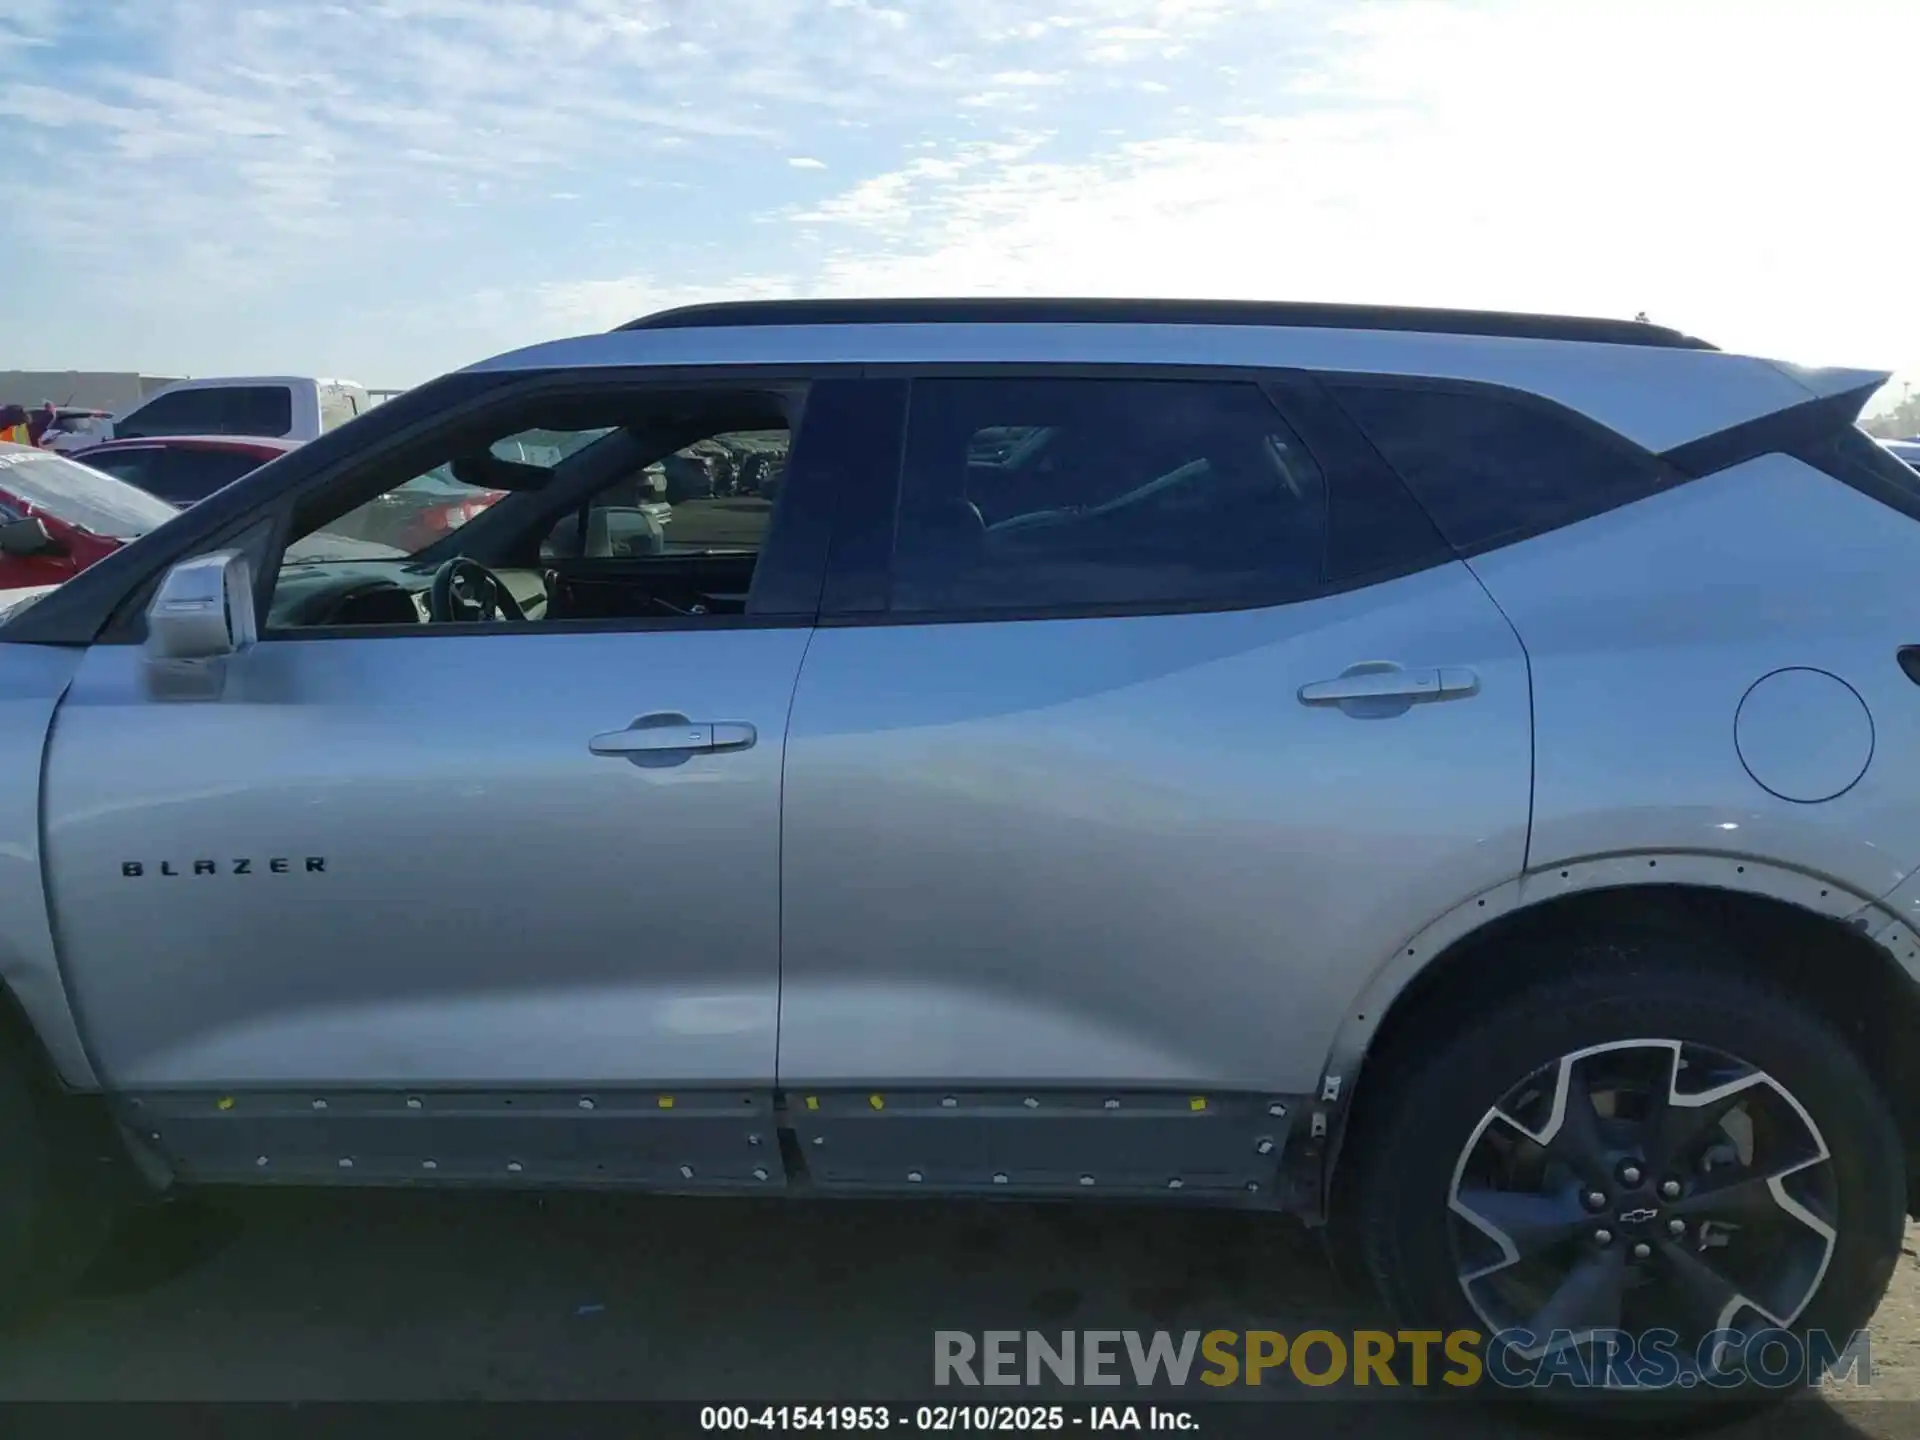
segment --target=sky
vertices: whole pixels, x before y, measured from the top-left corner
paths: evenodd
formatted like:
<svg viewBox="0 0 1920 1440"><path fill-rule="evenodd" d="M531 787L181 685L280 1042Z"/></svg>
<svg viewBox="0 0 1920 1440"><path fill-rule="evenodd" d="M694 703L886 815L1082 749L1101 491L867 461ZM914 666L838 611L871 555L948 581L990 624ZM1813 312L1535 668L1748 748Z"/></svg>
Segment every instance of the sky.
<svg viewBox="0 0 1920 1440"><path fill-rule="evenodd" d="M1920 203L1904 180L1920 137L1911 97L1920 41L1920 0L409 0L0 0L0 172L9 196L0 225L0 368L329 374L399 388L500 351L696 300L776 296L978 294L1190 296L1435 305L1631 316L1641 312L1735 351L1920 374L1920 291L1905 262Z"/></svg>

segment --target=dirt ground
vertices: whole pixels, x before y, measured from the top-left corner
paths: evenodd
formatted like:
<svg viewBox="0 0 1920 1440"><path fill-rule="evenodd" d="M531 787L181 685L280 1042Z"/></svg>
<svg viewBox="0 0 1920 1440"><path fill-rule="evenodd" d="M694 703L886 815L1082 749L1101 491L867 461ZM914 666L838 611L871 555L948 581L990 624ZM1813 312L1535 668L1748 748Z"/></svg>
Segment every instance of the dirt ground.
<svg viewBox="0 0 1920 1440"><path fill-rule="evenodd" d="M0 1345L0 1399L306 1400L736 1398L849 1402L928 1399L935 1329L1349 1329L1379 1323L1369 1303L1337 1286L1314 1239L1294 1224L1252 1214L1070 1206L721 1201L618 1197L282 1191L167 1204L126 1224L77 1296ZM1920 1265L1912 1232L1892 1291L1873 1325L1873 1384L1865 1394L1799 1401L1735 1432L1745 1436L1920 1437ZM1534 1427L1478 1407L1396 1402L1371 1407L1363 1426L1344 1405L1340 1434L1523 1436ZM1275 1406L1291 1434L1317 1404Z"/></svg>

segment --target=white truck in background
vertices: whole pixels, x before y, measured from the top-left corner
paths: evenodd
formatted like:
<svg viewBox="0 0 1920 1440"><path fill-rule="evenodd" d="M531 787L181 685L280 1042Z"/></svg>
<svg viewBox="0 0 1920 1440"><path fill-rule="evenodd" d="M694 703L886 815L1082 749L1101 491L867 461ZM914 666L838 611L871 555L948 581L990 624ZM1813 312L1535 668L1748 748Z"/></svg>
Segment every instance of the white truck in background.
<svg viewBox="0 0 1920 1440"><path fill-rule="evenodd" d="M308 441L366 411L373 402L364 386L348 380L292 376L234 376L186 379L174 382L114 419L111 438L137 438L171 435L237 435Z"/></svg>

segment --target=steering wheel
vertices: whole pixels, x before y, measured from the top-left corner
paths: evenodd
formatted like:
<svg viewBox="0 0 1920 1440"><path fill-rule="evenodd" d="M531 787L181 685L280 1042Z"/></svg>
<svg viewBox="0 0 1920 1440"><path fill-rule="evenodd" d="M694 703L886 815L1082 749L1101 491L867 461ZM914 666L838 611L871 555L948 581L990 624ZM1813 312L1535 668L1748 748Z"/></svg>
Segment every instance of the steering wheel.
<svg viewBox="0 0 1920 1440"><path fill-rule="evenodd" d="M429 619L438 623L460 623L504 620L522 623L526 617L516 599L500 578L480 562L464 556L455 556L442 564L433 576L428 594Z"/></svg>

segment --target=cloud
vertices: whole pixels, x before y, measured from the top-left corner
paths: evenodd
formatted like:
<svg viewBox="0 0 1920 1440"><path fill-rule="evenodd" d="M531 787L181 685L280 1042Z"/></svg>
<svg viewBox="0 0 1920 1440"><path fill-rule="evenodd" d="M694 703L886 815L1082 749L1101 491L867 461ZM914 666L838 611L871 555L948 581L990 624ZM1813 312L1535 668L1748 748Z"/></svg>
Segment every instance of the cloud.
<svg viewBox="0 0 1920 1440"><path fill-rule="evenodd" d="M1602 7L1519 0L995 0L917 7L857 0L333 0L319 8L208 0L0 0L0 175L34 198L10 212L0 324L41 348L22 363L167 370L308 369L401 384L496 349L693 300L784 294L1059 292L1338 299L1651 314L1733 347L1920 369L1920 298L1900 288L1897 240L1919 228L1899 172L1909 56L1920 52L1920 7L1842 0L1806 10L1721 0L1624 0ZM70 296L56 330L25 297Z"/></svg>

